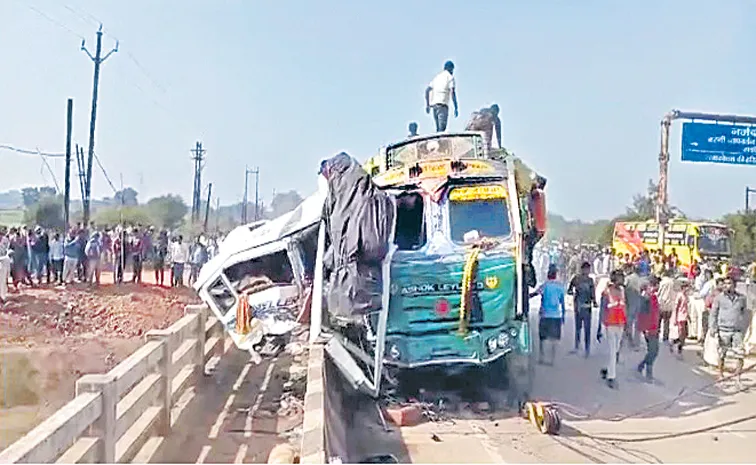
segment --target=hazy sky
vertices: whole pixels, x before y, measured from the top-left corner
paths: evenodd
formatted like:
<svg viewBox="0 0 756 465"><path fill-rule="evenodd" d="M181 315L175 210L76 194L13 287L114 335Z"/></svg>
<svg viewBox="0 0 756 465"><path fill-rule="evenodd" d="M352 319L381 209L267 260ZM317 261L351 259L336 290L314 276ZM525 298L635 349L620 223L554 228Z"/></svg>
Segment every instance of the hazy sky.
<svg viewBox="0 0 756 465"><path fill-rule="evenodd" d="M501 108L505 145L547 176L549 209L567 216L590 219L618 214L658 171L659 120L670 108L756 115L756 63L753 52L756 41L756 0L524 1L342 1L170 0L92 1L79 0L0 0L0 143L58 153L64 151L66 98L74 98L74 138L80 145L87 145L93 65L79 47L83 36L94 54L96 22L104 23L103 50L108 51L119 38L121 48L102 67L95 149L111 177L137 189L142 199L172 191L190 199L193 182L190 148L200 139L208 152L203 182L211 181L223 204L242 198L244 164L261 167L260 194L269 199L273 190L297 189L304 195L315 189L318 161L344 149L361 160L375 153L379 146L404 136L408 121L418 120L421 132L430 131L433 120L424 113L423 91L447 58L455 61L461 117L451 120L450 129L462 129L471 111L497 101ZM715 216L742 207L745 184L756 187L756 168L681 163L679 159L680 123L673 128L670 199L694 215ZM37 157L0 150L0 190L53 182ZM95 170L93 195L113 195L100 172ZM63 161L51 162L62 186Z"/></svg>

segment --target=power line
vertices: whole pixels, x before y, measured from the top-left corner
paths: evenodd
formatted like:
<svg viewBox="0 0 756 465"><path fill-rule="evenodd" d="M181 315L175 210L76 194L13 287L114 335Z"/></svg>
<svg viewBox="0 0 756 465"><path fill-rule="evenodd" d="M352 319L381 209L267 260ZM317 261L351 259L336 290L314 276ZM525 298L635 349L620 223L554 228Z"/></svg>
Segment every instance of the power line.
<svg viewBox="0 0 756 465"><path fill-rule="evenodd" d="M117 193L118 191L109 177L105 169L96 153L95 152L94 157L96 162L103 174L106 180L110 186L114 193Z"/></svg>
<svg viewBox="0 0 756 465"><path fill-rule="evenodd" d="M62 6L69 11L77 16L84 21L92 25L97 26L102 23L98 19L89 14L85 10L83 13L66 4Z"/></svg>
<svg viewBox="0 0 756 465"><path fill-rule="evenodd" d="M52 153L42 152L38 150L31 150L18 148L13 146L9 145L0 144L0 149L3 149L23 154L34 155L45 157L58 158L62 158L66 156L65 153Z"/></svg>
<svg viewBox="0 0 756 465"><path fill-rule="evenodd" d="M80 39L84 40L84 36L74 31L70 28L62 23L54 19L40 10L35 7L31 5L27 5L28 8L34 12L60 28L77 37Z"/></svg>
<svg viewBox="0 0 756 465"><path fill-rule="evenodd" d="M145 67L140 64L140 63L132 53L128 51L125 52L127 56L137 67L152 84L155 87L163 93L166 93L166 89L152 77Z"/></svg>

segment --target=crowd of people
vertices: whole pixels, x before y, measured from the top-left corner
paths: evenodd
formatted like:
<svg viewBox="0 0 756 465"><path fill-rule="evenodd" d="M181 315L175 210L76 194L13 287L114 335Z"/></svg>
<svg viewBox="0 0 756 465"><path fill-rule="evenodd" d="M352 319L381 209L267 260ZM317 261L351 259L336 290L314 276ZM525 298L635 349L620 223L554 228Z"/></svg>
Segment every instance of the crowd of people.
<svg viewBox="0 0 756 465"><path fill-rule="evenodd" d="M696 264L682 269L674 253L667 257L656 251L644 251L636 257L615 254L610 250L595 251L572 249L562 253L542 253L540 258L547 263L545 280L530 296L541 296L539 328L539 363L552 364L566 314L565 295L573 297L575 330L573 353L583 352L588 358L592 343L591 333L593 310L599 308L599 316L595 335L598 342L608 341L610 357L600 375L610 387L617 388L617 366L622 346L640 352L645 341L645 354L636 367L649 383L654 381L653 367L661 344L666 344L671 352L681 358L693 324L700 322L703 337L698 340L703 344L708 337L716 341L719 373L723 377L726 354L731 353L736 362L736 373L741 372L745 355L745 343L751 320L745 296L737 292L736 285L743 277L735 268L728 269L718 264ZM609 282L598 298L595 276L609 274ZM698 316L691 305L695 298L703 302L703 310Z"/></svg>
<svg viewBox="0 0 756 465"><path fill-rule="evenodd" d="M101 271L112 271L114 284L124 283L126 271L131 270L131 283L142 283L144 264L150 265L154 271L156 284L162 286L166 285L165 272L168 267L170 287L184 286L185 267L189 267L189 285L196 281L201 267L217 253L218 245L215 237L197 236L193 242L184 241L183 235L140 225L99 228L93 222L86 227L79 223L66 232L38 227L30 228L25 226L10 228L0 227L0 303L7 299L9 278L15 291L24 286L55 285L68 285L78 282L94 286L101 285Z"/></svg>

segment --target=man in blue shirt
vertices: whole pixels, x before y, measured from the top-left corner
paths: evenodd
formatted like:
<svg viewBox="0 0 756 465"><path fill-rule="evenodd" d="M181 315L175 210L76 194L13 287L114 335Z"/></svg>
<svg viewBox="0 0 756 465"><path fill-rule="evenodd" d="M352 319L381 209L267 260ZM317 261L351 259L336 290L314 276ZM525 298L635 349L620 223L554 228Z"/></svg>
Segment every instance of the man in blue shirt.
<svg viewBox="0 0 756 465"><path fill-rule="evenodd" d="M549 268L547 275L548 280L539 286L537 290L529 296L532 297L539 295L541 298L541 305L539 313L539 363L544 365L544 346L548 343L550 356L550 362L547 364L553 366L555 358L556 349L556 345L561 338L561 330L565 317L565 295L564 286L561 282L557 280L557 267L552 264Z"/></svg>

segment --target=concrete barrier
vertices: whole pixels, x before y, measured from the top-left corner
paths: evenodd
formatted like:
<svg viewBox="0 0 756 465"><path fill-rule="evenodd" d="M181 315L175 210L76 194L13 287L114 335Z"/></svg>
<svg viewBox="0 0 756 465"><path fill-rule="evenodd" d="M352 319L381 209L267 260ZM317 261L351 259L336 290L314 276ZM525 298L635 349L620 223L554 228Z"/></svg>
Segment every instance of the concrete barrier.
<svg viewBox="0 0 756 465"><path fill-rule="evenodd" d="M155 330L148 332L143 346L107 373L83 375L77 382L75 398L24 436L0 453L0 463L118 463L158 461L162 443L172 429L172 412L179 398L204 375L206 364L211 357L222 354L224 337L220 323L213 317L208 318L208 309L204 306L187 306L183 317L165 330Z"/></svg>

